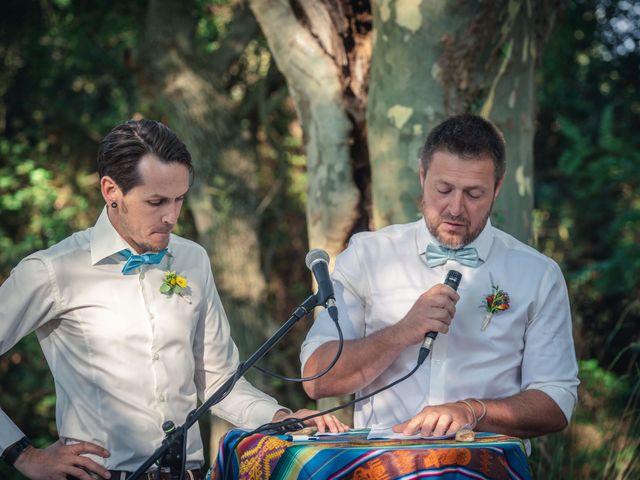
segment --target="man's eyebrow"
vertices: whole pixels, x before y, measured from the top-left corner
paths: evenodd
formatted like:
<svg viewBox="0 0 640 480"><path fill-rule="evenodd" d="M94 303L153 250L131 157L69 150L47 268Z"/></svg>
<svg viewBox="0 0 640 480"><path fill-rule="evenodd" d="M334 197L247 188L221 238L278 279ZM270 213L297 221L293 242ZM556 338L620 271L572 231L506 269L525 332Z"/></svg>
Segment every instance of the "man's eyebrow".
<svg viewBox="0 0 640 480"><path fill-rule="evenodd" d="M163 199L168 199L171 198L167 196L159 193L151 193L148 198ZM188 190L175 198L183 197L187 195L189 191L190 190Z"/></svg>

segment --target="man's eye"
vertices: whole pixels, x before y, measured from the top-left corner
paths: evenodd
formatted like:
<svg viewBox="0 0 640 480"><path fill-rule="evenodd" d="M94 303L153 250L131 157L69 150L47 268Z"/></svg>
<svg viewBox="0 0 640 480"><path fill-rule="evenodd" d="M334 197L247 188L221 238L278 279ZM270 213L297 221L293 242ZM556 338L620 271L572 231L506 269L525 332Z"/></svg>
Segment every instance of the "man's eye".
<svg viewBox="0 0 640 480"><path fill-rule="evenodd" d="M467 192L467 194L470 198L474 199L478 199L482 196L482 192L474 191L469 191L471 192Z"/></svg>
<svg viewBox="0 0 640 480"><path fill-rule="evenodd" d="M156 200L152 201L148 201L149 204L153 206L159 206L161 205L163 201L161 200Z"/></svg>
<svg viewBox="0 0 640 480"><path fill-rule="evenodd" d="M443 194L447 194L451 192L451 190L449 189L437 189L438 193Z"/></svg>

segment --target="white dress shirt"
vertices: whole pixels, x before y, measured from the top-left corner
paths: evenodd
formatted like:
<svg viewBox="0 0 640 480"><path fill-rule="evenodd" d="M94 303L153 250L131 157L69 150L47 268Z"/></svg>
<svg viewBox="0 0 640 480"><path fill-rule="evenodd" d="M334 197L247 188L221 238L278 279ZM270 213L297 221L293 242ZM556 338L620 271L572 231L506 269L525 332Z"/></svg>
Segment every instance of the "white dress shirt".
<svg viewBox="0 0 640 480"><path fill-rule="evenodd" d="M477 268L463 266L452 260L433 268L427 266L424 253L429 242L438 243L427 230L424 219L410 224L393 225L376 232L365 232L353 236L347 249L337 257L333 277L341 326L346 340L363 338L402 319L420 295L437 283L442 283L449 269L458 270L462 275L456 312L448 334L439 334L426 361L411 377L397 385L355 405L353 426L360 428L377 424L392 425L406 421L425 407L472 397L490 399L507 397L528 389L538 389L549 395L569 419L576 404L578 379L567 290L561 271L555 262L488 223L478 238L469 245L476 248L483 263ZM416 365L420 344L407 349L375 380L355 396L360 397L391 383L406 374ZM303 366L312 353L323 343L338 339L333 324L324 310L315 321L302 347L301 360ZM510 308L496 313L485 332L479 328L485 315L484 299L491 292L492 282L510 295Z"/></svg>
<svg viewBox="0 0 640 480"><path fill-rule="evenodd" d="M144 265L129 275L121 274L125 258L116 252L129 247L110 224L105 208L94 227L75 234L47 250L35 253L22 261L0 288L0 355L34 329L55 380L57 426L60 437L66 442L91 441L111 451L110 458L91 457L109 469L131 471L137 469L163 441L162 422L172 419L177 426L183 424L188 413L196 407L197 399L205 400L237 370L238 351L230 336L229 325L215 286L207 253L195 243L171 234L168 252L159 265ZM270 421L279 407L276 401L241 379L231 393L212 409L213 413L241 427L253 428ZM188 468L195 468L203 463L203 447L197 423L189 429L187 451ZM188 283L185 296L161 294L159 290L168 269L186 278ZM5 449L24 435L0 409L0 449Z"/></svg>

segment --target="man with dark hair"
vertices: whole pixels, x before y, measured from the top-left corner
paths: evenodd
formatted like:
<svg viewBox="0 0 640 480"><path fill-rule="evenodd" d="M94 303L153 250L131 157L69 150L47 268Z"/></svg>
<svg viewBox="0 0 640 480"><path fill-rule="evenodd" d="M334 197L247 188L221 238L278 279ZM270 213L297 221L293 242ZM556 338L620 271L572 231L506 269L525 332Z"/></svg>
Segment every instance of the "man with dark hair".
<svg viewBox="0 0 640 480"><path fill-rule="evenodd" d="M3 458L31 479L98 478L124 479L147 459L163 441L162 425L167 419L182 425L190 412L235 373L239 363L237 349L230 336L229 325L216 289L207 252L198 244L171 234L179 216L192 174L191 157L186 147L168 127L152 120L130 121L113 129L102 141L98 157L101 190L106 206L94 227L75 234L48 249L34 253L20 262L0 289L0 303L3 309L0 325L0 353L4 353L29 332L35 331L55 380L57 428L61 439L46 449L35 449L14 423L0 410L0 446ZM249 429L291 416L300 418L313 412L303 409L294 414L241 378L231 393L211 411L232 423ZM187 433L187 478L199 480L203 457L203 447L197 423ZM344 431L347 427L329 414L310 421L321 430Z"/></svg>
<svg viewBox="0 0 640 480"><path fill-rule="evenodd" d="M567 289L558 264L490 224L489 216L505 175L505 147L503 137L490 121L468 114L450 118L431 130L424 147L418 172L422 188L422 220L404 225L393 225L374 232L354 234L347 249L337 257L333 277L345 342L341 358L328 374L304 385L311 398L350 394L362 397L404 376L417 365L420 347L428 332L439 333L425 362L410 378L356 405L353 424L357 428L380 424L406 434L420 433L425 436L451 434L465 426L527 438L561 430L567 425L576 403L578 381ZM333 358L338 344L328 316L321 313L307 336L300 353L305 377L321 371ZM462 280L457 291L442 283L450 268L461 272Z"/></svg>

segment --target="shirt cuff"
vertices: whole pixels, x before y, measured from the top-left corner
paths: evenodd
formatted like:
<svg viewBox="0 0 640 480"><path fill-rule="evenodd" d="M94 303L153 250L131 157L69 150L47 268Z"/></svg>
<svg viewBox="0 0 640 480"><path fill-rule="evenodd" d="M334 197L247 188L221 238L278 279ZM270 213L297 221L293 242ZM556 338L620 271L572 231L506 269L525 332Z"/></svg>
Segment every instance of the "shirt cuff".
<svg viewBox="0 0 640 480"><path fill-rule="evenodd" d="M560 386L554 385L530 385L527 390L533 389L542 391L550 397L559 407L562 411L568 423L570 422L577 403L577 398L575 394Z"/></svg>
<svg viewBox="0 0 640 480"><path fill-rule="evenodd" d="M6 448L12 445L25 436L23 432L19 429L7 415L0 409L0 456Z"/></svg>

